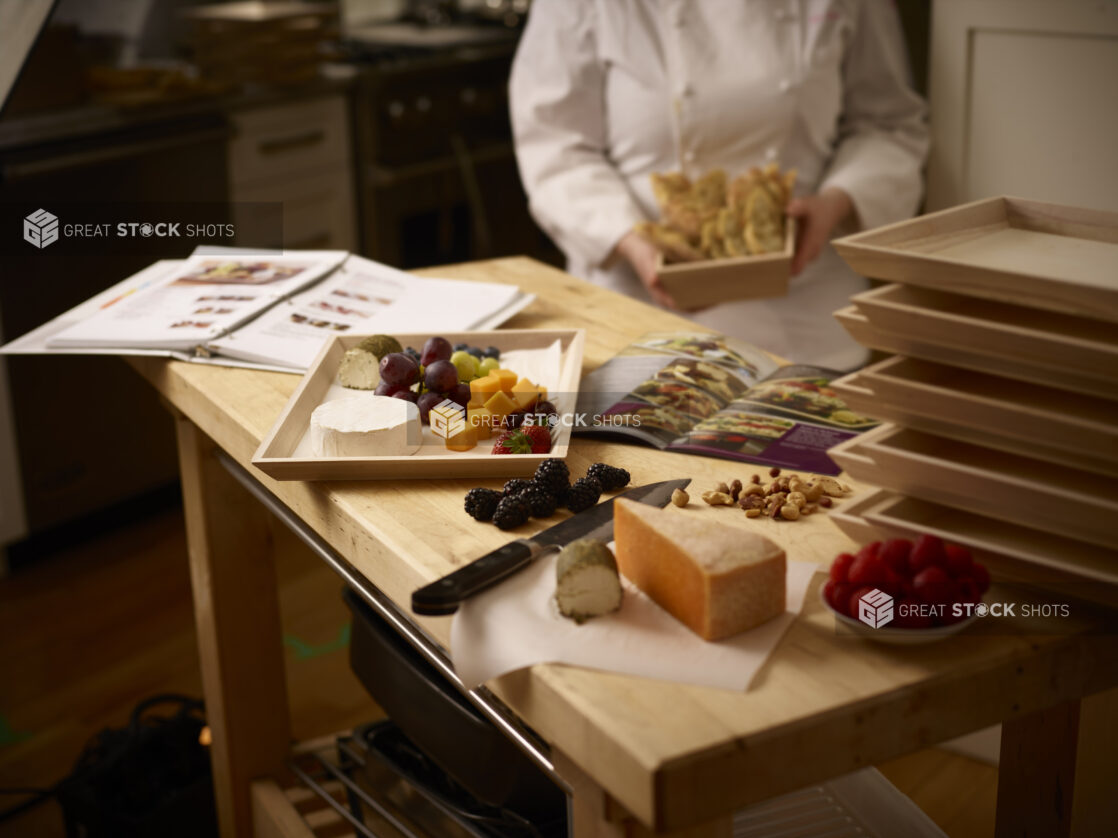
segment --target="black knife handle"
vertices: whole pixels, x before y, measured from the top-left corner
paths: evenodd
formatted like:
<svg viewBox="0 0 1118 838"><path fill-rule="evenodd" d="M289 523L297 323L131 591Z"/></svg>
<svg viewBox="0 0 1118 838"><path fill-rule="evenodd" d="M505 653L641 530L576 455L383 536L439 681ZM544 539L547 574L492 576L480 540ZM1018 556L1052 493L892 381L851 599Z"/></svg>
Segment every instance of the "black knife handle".
<svg viewBox="0 0 1118 838"><path fill-rule="evenodd" d="M412 595L412 610L416 615L437 616L453 614L462 600L491 587L516 571L546 549L533 542L519 538L475 560L431 584L414 591Z"/></svg>

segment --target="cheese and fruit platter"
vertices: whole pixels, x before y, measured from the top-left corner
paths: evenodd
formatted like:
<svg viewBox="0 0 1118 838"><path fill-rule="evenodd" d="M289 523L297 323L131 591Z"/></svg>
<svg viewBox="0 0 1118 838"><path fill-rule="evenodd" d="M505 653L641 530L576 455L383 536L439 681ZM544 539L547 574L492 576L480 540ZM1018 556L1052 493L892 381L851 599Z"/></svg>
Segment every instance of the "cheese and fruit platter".
<svg viewBox="0 0 1118 838"><path fill-rule="evenodd" d="M253 457L253 464L270 476L282 480L379 479L402 477L514 476L531 474L544 458L565 456L572 427L560 419L575 408L585 334L580 330L503 330L459 333L337 336L328 340Z"/></svg>

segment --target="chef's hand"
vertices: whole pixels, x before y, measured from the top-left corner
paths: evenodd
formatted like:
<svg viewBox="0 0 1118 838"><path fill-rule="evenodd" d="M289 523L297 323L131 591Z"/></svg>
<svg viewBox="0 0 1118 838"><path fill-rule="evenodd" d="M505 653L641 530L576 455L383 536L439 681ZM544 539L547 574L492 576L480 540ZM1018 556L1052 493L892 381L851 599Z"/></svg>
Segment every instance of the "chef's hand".
<svg viewBox="0 0 1118 838"><path fill-rule="evenodd" d="M811 262L815 260L829 240L832 230L853 212L853 204L845 190L837 187L829 187L818 194L792 199L786 208L787 215L797 219L797 240L791 268L791 275L796 276Z"/></svg>
<svg viewBox="0 0 1118 838"><path fill-rule="evenodd" d="M657 272L661 251L650 241L631 229L615 246L615 253L625 259L632 267L654 300L666 308L679 309L674 300L663 287Z"/></svg>

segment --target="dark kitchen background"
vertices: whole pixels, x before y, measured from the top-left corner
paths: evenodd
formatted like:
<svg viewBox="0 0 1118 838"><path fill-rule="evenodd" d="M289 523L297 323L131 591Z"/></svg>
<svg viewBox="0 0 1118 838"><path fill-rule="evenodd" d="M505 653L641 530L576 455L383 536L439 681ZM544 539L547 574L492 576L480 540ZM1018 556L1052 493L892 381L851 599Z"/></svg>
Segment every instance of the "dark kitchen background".
<svg viewBox="0 0 1118 838"><path fill-rule="evenodd" d="M6 208L0 286L0 340L13 339L155 260L150 249L94 240L84 242L80 263L64 253L36 250L12 239L25 212L79 201L104 206L205 204L209 222L235 221L238 245L349 250L404 269L521 253L558 265L561 256L531 220L515 164L507 107L507 75L531 0L369 0L200 3L172 0L29 0L22 5L50 12L0 117L0 207ZM92 528L113 522L118 509L135 514L137 497L150 504L174 499L176 470L170 419L127 366L108 358L15 357L7 359L7 383L0 379L0 535L10 565L20 565L48 548L60 525L79 521ZM917 84L924 88L930 3L902 2ZM89 434L69 433L74 403L88 405ZM169 239L164 257L186 256L194 243ZM282 228L255 208L282 203Z"/></svg>

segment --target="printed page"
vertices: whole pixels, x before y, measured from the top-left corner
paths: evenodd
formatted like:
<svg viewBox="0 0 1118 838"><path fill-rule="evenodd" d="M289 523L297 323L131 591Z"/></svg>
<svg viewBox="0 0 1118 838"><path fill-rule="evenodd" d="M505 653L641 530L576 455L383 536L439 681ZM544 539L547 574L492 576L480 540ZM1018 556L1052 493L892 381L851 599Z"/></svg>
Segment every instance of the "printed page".
<svg viewBox="0 0 1118 838"><path fill-rule="evenodd" d="M850 410L828 384L841 373L813 366L795 365L780 368L733 399L728 406L695 424L684 437L669 446L674 450L833 475L842 471L825 453L828 449L876 425L876 421Z"/></svg>
<svg viewBox="0 0 1118 838"><path fill-rule="evenodd" d="M655 333L646 335L584 379L580 387L579 412L595 418L576 430L589 433L613 432L640 439L661 448L669 445L700 422L724 408L777 366L767 355L755 347L717 335L698 333Z"/></svg>
<svg viewBox="0 0 1118 838"><path fill-rule="evenodd" d="M298 370L308 369L328 336L341 333L363 334L456 331L477 329L498 311L515 312L510 305L523 295L517 287L500 284L421 278L362 257L350 256L334 275L310 289L279 304L249 324L210 343L210 348L226 356L275 363Z"/></svg>
<svg viewBox="0 0 1118 838"><path fill-rule="evenodd" d="M142 347L185 351L204 344L255 316L284 297L313 282L335 268L346 255L341 252L326 251L264 256L191 256L172 275L147 287L139 288L54 336L47 343L52 348L95 347Z"/></svg>

